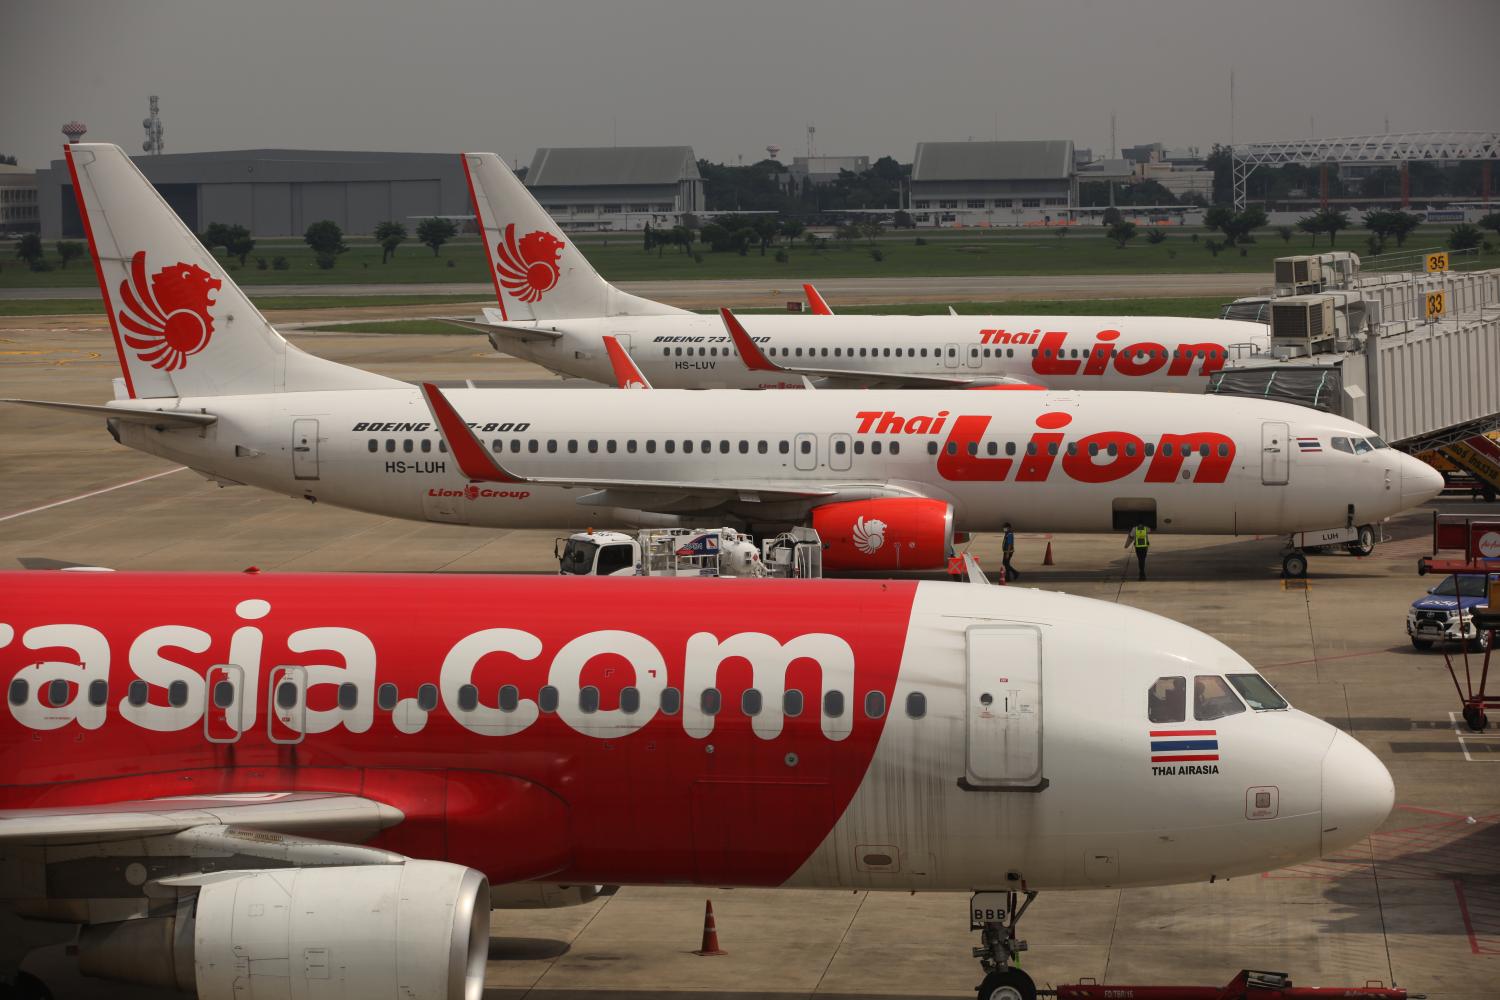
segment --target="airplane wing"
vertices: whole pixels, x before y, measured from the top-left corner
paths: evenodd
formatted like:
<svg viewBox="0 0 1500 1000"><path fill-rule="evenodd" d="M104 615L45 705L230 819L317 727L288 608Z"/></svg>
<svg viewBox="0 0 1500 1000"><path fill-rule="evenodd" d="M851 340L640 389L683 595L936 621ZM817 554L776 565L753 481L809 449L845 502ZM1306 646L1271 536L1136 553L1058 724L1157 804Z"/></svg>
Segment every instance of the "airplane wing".
<svg viewBox="0 0 1500 1000"><path fill-rule="evenodd" d="M119 842L150 848L142 852L157 855L234 855L293 865L397 864L406 860L402 855L357 845L405 819L399 808L358 796L332 793L276 792L193 796L130 801L74 807L0 810L0 850L12 847L54 848L96 846Z"/></svg>
<svg viewBox="0 0 1500 1000"><path fill-rule="evenodd" d="M468 320L455 317L435 317L441 321L469 330L487 334L494 348L503 351L510 341L522 343L533 342L553 342L562 338L562 333L522 324L493 323L485 321Z"/></svg>
<svg viewBox="0 0 1500 1000"><path fill-rule="evenodd" d="M117 419L129 422L147 424L159 430L177 427L200 427L216 423L217 415L194 411L161 410L85 404L16 398L7 398L0 401Z"/></svg>
<svg viewBox="0 0 1500 1000"><path fill-rule="evenodd" d="M628 389L649 389L653 387L630 357L628 353L614 335L605 335L603 339L619 388Z"/></svg>
<svg viewBox="0 0 1500 1000"><path fill-rule="evenodd" d="M988 387L1043 388L1032 383L1014 377L998 378L992 375L978 376L957 371L952 374L921 374L785 365L771 361L752 339L737 318L726 308L720 308L721 317L743 361L750 370L821 379L848 388L971 388Z"/></svg>
<svg viewBox="0 0 1500 1000"><path fill-rule="evenodd" d="M826 301L811 283L803 283L803 289L810 306L811 312L816 315L834 315L833 311Z"/></svg>
<svg viewBox="0 0 1500 1000"><path fill-rule="evenodd" d="M683 509L706 503L800 501L823 499L855 491L860 496L911 496L911 491L875 484L837 489L813 486L795 481L750 480L746 481L640 480L619 478L520 476L505 469L483 445L439 388L432 383L421 383L422 392L435 421L463 475L472 481L561 486L596 491L580 497L580 504L634 506L652 510Z"/></svg>

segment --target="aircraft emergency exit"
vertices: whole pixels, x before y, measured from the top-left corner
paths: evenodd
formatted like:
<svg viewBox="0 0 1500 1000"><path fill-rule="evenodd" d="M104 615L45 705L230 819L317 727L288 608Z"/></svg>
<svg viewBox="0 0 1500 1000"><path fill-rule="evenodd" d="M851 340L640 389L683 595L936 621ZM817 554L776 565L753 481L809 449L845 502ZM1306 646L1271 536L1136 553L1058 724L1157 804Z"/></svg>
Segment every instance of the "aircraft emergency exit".
<svg viewBox="0 0 1500 1000"><path fill-rule="evenodd" d="M1162 532L1223 534L1351 531L1373 547L1373 525L1438 493L1442 479L1431 467L1384 445L1366 427L1310 409L1262 400L1154 393L826 391L780 396L731 391L563 392L544 389L439 389L412 385L304 354L282 339L116 146L77 143L67 153L123 370L122 397L103 405L39 403L101 416L120 443L191 467L223 485L247 484L293 496L396 517L499 527L669 526L694 520L765 530L805 524L820 532L826 570L926 570L945 566L955 531L1034 530L1113 532L1144 522Z"/></svg>
<svg viewBox="0 0 1500 1000"><path fill-rule="evenodd" d="M1210 882L1311 860L1364 840L1393 807L1393 780L1379 760L1352 737L1292 707L1235 651L1191 628L1127 606L1019 588L894 581L763 581L403 575L79 573L0 573L0 871L0 984L35 997L46 985L17 970L30 946L67 940L83 974L235 1000L312 996L479 999L483 985L492 907L587 901L601 885L646 884L974 892L986 997L1034 998L1035 984L1015 965L1017 917L1037 891ZM954 932L970 926L955 906Z"/></svg>
<svg viewBox="0 0 1500 1000"><path fill-rule="evenodd" d="M1203 393L1209 377L1230 359L1266 349L1270 328L1260 323L1174 317L1086 316L835 315L812 285L803 285L813 309L810 315L757 315L743 321L757 347L775 366L753 366L714 316L699 315L622 292L603 279L500 158L492 153L469 153L462 158L486 250L498 308L486 311L484 321L460 324L486 332L497 350L530 360L559 373L607 383L614 381L602 337L613 334L655 388L804 388L803 375L826 387L960 388L1020 384L1059 389L1108 389Z"/></svg>

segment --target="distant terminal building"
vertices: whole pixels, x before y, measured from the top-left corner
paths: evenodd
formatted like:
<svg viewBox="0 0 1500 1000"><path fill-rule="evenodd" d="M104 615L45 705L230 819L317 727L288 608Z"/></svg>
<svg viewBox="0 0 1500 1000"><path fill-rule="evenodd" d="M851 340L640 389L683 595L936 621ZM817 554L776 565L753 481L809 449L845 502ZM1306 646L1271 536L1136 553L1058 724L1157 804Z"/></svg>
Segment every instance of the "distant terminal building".
<svg viewBox="0 0 1500 1000"><path fill-rule="evenodd" d="M870 169L870 158L864 155L846 156L817 156L794 156L789 173L799 189L811 184L816 185L827 184L837 180L843 170L857 175Z"/></svg>
<svg viewBox="0 0 1500 1000"><path fill-rule="evenodd" d="M1012 226L1068 223L1077 200L1077 180L1073 142L1069 140L926 142L917 144L911 174L910 210L917 225L948 226Z"/></svg>
<svg viewBox="0 0 1500 1000"><path fill-rule="evenodd" d="M685 214L705 211L704 183L691 146L664 146L660 147L618 147L538 148L524 179L529 189L552 217L565 229L585 231L633 230L679 224Z"/></svg>
<svg viewBox="0 0 1500 1000"><path fill-rule="evenodd" d="M22 167L0 163L0 233L9 234L38 232L40 223L36 172Z"/></svg>
<svg viewBox="0 0 1500 1000"><path fill-rule="evenodd" d="M458 153L429 153L262 149L168 154L134 158L135 163L191 229L202 233L211 222L244 225L256 236L300 236L311 223L331 218L348 235L369 235L380 221L393 220L412 227L424 217L473 215ZM43 238L82 237L83 230L65 161L57 160L36 174Z"/></svg>

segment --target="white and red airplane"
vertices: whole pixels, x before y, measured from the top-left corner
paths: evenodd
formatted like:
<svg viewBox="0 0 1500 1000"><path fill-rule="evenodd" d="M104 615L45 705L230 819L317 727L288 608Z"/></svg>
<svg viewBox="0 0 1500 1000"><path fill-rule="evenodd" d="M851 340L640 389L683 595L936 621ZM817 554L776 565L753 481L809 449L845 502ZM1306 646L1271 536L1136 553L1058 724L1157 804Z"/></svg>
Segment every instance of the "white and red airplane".
<svg viewBox="0 0 1500 1000"><path fill-rule="evenodd" d="M397 517L500 527L574 528L673 525L704 519L761 529L806 524L820 531L830 571L944 568L955 531L1034 530L1112 532L1143 523L1171 533L1278 534L1329 529L1348 532L1368 552L1378 523L1439 493L1443 480L1430 466L1390 448L1357 423L1306 408L1263 400L1154 393L829 391L772 396L736 391L577 392L419 387L304 354L281 338L117 146L78 143L66 149L123 371L116 399L103 406L40 403L104 417L118 442L191 467L223 485L248 484L293 496Z"/></svg>
<svg viewBox="0 0 1500 1000"><path fill-rule="evenodd" d="M613 334L656 388L804 388L803 375L822 387L973 388L1000 385L1031 385L1057 389L1111 389L1203 393L1209 377L1231 358L1266 350L1270 328L1261 323L1173 317L1087 316L834 315L817 291L805 285L813 315L759 315L742 320L755 343L774 366L750 365L715 316L702 316L626 293L605 281L496 154L471 152L462 157L498 300L483 322L461 324L487 332L496 348L560 373L607 383L613 380L601 337Z"/></svg>
<svg viewBox="0 0 1500 1000"><path fill-rule="evenodd" d="M502 907L583 901L605 883L976 892L971 921L983 934L984 999L1032 1000L1035 986L1015 965L1017 904L1043 890L1206 882L1311 860L1363 840L1393 807L1393 779L1378 759L1345 732L1293 708L1235 651L1190 627L1126 606L1019 588L894 581L728 581L459 576L15 572L0 574L0 761L0 983L39 997L46 984L17 971L29 948L66 940L85 975L192 991L205 1000L322 997L478 999L483 988L492 890Z"/></svg>

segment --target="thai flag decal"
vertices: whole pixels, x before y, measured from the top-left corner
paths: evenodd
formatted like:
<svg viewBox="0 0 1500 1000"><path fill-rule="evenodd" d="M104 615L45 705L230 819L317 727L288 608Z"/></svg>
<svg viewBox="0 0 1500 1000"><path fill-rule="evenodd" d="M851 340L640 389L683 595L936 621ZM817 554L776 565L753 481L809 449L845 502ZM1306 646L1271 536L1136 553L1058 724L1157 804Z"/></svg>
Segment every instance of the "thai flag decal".
<svg viewBox="0 0 1500 1000"><path fill-rule="evenodd" d="M1303 453L1316 453L1322 451L1319 439L1316 437L1299 437L1295 439L1299 449Z"/></svg>
<svg viewBox="0 0 1500 1000"><path fill-rule="evenodd" d="M1217 733L1215 729L1196 730L1150 730L1151 763L1169 763L1219 761Z"/></svg>

